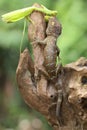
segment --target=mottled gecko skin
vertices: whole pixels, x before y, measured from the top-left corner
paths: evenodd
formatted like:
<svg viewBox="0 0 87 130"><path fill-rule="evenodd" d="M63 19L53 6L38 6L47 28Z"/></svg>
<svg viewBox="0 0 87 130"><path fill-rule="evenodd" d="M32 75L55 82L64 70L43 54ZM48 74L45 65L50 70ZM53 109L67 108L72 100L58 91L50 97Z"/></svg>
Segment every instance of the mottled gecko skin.
<svg viewBox="0 0 87 130"><path fill-rule="evenodd" d="M56 45L56 38L52 36L48 36L45 40L46 45L44 49L44 65L48 73L51 80L54 80L56 77L56 62L57 56L59 52Z"/></svg>
<svg viewBox="0 0 87 130"><path fill-rule="evenodd" d="M46 32L47 37L46 38L44 41L45 46L44 51L44 66L45 66L47 71L49 75L51 80L57 79L56 78L56 64L57 56L59 56L60 49L59 51L59 49L56 45L57 39L58 37L61 33L61 29L62 29L60 24L55 17L51 17L53 18L50 18L48 24Z"/></svg>

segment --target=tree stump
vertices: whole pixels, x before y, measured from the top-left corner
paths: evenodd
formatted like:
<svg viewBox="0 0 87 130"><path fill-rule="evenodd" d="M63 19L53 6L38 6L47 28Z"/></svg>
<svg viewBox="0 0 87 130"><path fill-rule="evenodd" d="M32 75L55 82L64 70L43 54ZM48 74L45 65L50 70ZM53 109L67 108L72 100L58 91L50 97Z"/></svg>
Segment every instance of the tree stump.
<svg viewBox="0 0 87 130"><path fill-rule="evenodd" d="M35 23L30 23L30 24L28 28L28 36L31 42L33 50L34 58L34 62L31 58L28 49L26 49L21 53L16 73L17 81L20 93L27 104L45 116L47 120L53 128L55 130L86 130L87 128L87 59L83 58L83 57L78 60L75 62L66 65L61 67L61 68L57 75L57 82L62 85L63 98L61 108L61 117L64 125L60 126L56 114L56 110L58 95L58 90L55 88L54 83L48 83L48 77L47 77L40 71L46 71L46 69L44 66L44 60L43 47L42 47L38 44L33 44L33 42L37 42L37 40L44 40L46 36L46 22L44 18L44 14L40 12L34 11L30 16L32 20ZM36 6L40 7L40 5L36 4Z"/></svg>

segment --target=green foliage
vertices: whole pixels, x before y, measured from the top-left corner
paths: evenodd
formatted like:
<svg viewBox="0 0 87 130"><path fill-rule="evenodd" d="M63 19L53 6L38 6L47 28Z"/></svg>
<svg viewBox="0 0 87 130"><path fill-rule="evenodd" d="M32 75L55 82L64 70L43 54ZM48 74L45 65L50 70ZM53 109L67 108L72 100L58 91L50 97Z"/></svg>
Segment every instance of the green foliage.
<svg viewBox="0 0 87 130"><path fill-rule="evenodd" d="M42 4L51 10L55 10L59 11L57 16L59 20L62 25L62 33L58 40L58 45L60 49L61 53L61 57L63 64L65 64L76 60L82 56L83 56L87 57L87 0L54 0L56 1L50 0L32 0L28 1L24 0L20 1L16 0L10 0L8 1L4 0L0 0L0 15L4 14L10 11L31 6L32 6L32 4L37 2L38 3ZM1 116L2 112L1 111L1 107L3 111L3 105L1 105L2 101L3 101L5 96L4 93L4 85L0 84L0 106L0 112L1 112L0 116L0 120L3 125L0 124L0 130L4 130L4 128L13 127L15 130L21 117L24 118L28 118L29 115L29 120L34 118L34 113L38 118L42 119L44 125L43 130L45 129L45 130L49 129L48 126L45 126L44 119L37 113L28 108L27 107L20 96L17 89L15 82L15 74L20 52L19 49L22 36L23 28L24 21L22 20L18 22L10 24L3 23L0 19L0 76L4 77L3 81L0 77L0 81L6 82L5 81L5 77L9 78L12 83L15 84L11 87L14 89L14 92L12 100L9 100L9 103L5 104L5 108L8 114L5 114L5 112L3 112L3 116ZM32 52L31 47L28 41L27 34L27 28L26 26L26 31L23 42L24 42L23 45L22 50L26 47L28 47L30 51L31 52Z"/></svg>
<svg viewBox="0 0 87 130"><path fill-rule="evenodd" d="M56 9L58 9L59 13L59 19L62 24L62 34L59 41L59 44L61 52L61 57L63 58L61 58L64 64L68 62L71 62L77 59L82 56L87 56L86 50L87 44L86 45L87 35L86 37L87 33L87 9L84 7L87 5L87 1L86 3L82 0L76 0L78 1L72 0L74 1L68 0L66 1L62 0L60 1L59 2L57 6L56 4Z"/></svg>

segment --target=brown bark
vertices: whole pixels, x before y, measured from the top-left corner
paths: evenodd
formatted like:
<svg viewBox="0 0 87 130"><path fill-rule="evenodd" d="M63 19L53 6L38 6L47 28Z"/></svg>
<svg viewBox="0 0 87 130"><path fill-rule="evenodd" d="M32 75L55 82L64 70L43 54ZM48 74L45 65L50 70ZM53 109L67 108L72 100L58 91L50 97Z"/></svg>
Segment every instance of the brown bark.
<svg viewBox="0 0 87 130"><path fill-rule="evenodd" d="M44 115L48 121L52 126L54 130L61 130L59 129L66 130L86 130L87 128L87 61L85 58L81 58L75 62L67 65L63 67L61 67L61 69L57 76L57 82L59 85L62 84L63 98L61 110L61 116L63 123L62 127L60 127L59 123L56 116L56 107L58 95L58 90L55 88L54 83L50 82L49 84L48 78L42 73L42 71L46 72L44 65L43 66L44 61L43 48L38 44L37 40L44 40L45 38L46 25L43 14L39 12L34 12L31 14L31 18L34 23L35 24L31 23L29 26L29 30L28 34L29 38L34 44L32 43L33 50L34 56L34 63L32 60L29 54L28 49L25 49L23 53L20 56L19 62L16 73L17 77L18 87L19 85L19 90L21 93L26 103Z"/></svg>

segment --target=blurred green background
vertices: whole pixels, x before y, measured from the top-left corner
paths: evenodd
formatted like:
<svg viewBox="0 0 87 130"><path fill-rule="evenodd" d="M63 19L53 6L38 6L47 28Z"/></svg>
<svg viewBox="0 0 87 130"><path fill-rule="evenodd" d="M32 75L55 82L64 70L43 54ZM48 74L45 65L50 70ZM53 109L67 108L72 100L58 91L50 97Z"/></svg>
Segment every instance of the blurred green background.
<svg viewBox="0 0 87 130"><path fill-rule="evenodd" d="M0 130L51 130L50 126L49 126L44 118L44 117L34 110L30 109L24 102L17 87L16 78L16 74L15 74L19 58L19 53L20 43L22 36L24 20L19 21L15 23L9 24L7 24L1 21L1 18L0 21ZM4 0L0 0L0 16L5 13L18 9L30 6L34 3L38 3L42 4L48 8L51 9L59 11L57 16L59 20L62 25L62 35L59 37L58 42L59 47L61 51L61 55L62 63L65 64L72 62L83 56L87 58L87 0L21 0L23 1L15 0L7 0L9 1ZM29 51L31 52L30 44L29 44L27 36L27 26L26 29L26 33L24 38L22 50L26 47L28 47Z"/></svg>

